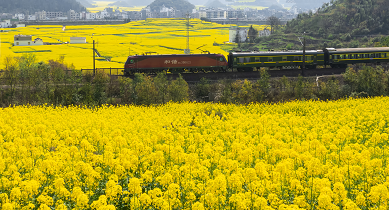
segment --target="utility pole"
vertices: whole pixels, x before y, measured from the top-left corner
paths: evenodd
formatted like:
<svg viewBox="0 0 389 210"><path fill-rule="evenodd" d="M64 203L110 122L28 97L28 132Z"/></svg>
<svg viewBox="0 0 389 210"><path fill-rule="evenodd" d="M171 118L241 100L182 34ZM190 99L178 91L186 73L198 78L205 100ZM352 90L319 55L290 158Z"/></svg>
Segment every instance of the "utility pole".
<svg viewBox="0 0 389 210"><path fill-rule="evenodd" d="M303 38L303 40L302 42L300 38L302 37L298 37L303 47L303 59L302 72L302 76L304 76L305 65L306 57L306 44L305 31L302 38Z"/></svg>
<svg viewBox="0 0 389 210"><path fill-rule="evenodd" d="M187 32L186 37L187 35L186 39L187 37L186 44L186 49L184 51L185 54L190 54L189 43L189 32L190 16L188 12L186 15L187 21L186 26L187 24Z"/></svg>
<svg viewBox="0 0 389 210"><path fill-rule="evenodd" d="M95 40L93 40L93 73L95 76L96 71L95 73Z"/></svg>
<svg viewBox="0 0 389 210"><path fill-rule="evenodd" d="M306 60L306 42L305 33L304 31L303 44L303 66L302 73L304 77L305 64Z"/></svg>

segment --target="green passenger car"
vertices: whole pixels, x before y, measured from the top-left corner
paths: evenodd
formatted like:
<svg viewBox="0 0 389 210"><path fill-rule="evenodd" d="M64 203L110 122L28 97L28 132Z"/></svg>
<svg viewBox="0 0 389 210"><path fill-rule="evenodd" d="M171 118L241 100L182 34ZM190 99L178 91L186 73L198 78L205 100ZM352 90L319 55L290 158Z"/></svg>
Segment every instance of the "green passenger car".
<svg viewBox="0 0 389 210"><path fill-rule="evenodd" d="M331 65L332 68L339 67L345 67L349 64L366 63L377 63L389 62L389 47L379 47L375 48L340 48L342 49L326 48L325 53L326 61L328 58L328 64L326 65Z"/></svg>
<svg viewBox="0 0 389 210"><path fill-rule="evenodd" d="M268 52L231 52L229 55L229 66L240 71L250 71L256 68L266 67L273 68L298 68L303 66L303 51L298 51L276 52L270 51ZM306 51L305 56L306 56L305 65L308 69L312 68L316 68L317 65L324 65L324 52L321 50L313 51Z"/></svg>

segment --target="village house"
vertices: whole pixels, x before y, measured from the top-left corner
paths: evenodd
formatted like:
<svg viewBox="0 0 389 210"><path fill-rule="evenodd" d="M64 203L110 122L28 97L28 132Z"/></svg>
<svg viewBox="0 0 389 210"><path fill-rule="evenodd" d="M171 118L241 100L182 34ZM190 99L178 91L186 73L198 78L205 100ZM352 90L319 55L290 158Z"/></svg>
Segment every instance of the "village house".
<svg viewBox="0 0 389 210"><path fill-rule="evenodd" d="M0 28L7 28L12 26L11 21L12 20L5 20L1 22L0 23Z"/></svg>
<svg viewBox="0 0 389 210"><path fill-rule="evenodd" d="M260 31L258 31L258 37L266 36L270 36L271 35L271 31L266 28L264 30Z"/></svg>
<svg viewBox="0 0 389 210"><path fill-rule="evenodd" d="M44 44L42 40L43 39L37 38L33 41L32 40L32 36L30 35L15 35L14 38L14 46L23 46L38 45L42 45Z"/></svg>
<svg viewBox="0 0 389 210"><path fill-rule="evenodd" d="M247 28L240 28L236 26L234 26L230 28L229 33L229 42L232 43L236 43L237 40L240 43L242 43L246 41L247 37L247 32L248 32Z"/></svg>
<svg viewBox="0 0 389 210"><path fill-rule="evenodd" d="M86 42L86 37L70 37L70 44L85 44Z"/></svg>

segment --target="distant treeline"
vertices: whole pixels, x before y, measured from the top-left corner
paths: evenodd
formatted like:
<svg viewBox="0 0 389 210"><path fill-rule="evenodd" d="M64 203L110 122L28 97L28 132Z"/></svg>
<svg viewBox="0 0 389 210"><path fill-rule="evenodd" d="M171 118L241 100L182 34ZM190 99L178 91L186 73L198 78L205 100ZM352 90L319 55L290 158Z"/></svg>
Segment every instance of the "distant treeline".
<svg viewBox="0 0 389 210"><path fill-rule="evenodd" d="M211 82L204 78L200 81L189 85L181 76L174 80L168 79L166 75L162 73L152 77L137 73L133 79L122 77L113 80L107 73L98 70L95 75L91 73L84 73L65 63L63 57L57 60L50 60L46 62L37 62L34 54L26 54L21 57L6 57L4 61L6 67L0 76L0 106L31 104L33 105L52 104L57 106L78 105L97 106L95 105L110 104L114 105L121 104L150 105L163 104L169 102L194 101L245 104L256 102L275 102L295 100L328 100L352 97L389 96L389 72L378 66L377 67L358 65L348 68L345 74L336 76L313 78L300 77L296 78L271 78L264 68L257 72L262 77L257 80L222 80Z"/></svg>

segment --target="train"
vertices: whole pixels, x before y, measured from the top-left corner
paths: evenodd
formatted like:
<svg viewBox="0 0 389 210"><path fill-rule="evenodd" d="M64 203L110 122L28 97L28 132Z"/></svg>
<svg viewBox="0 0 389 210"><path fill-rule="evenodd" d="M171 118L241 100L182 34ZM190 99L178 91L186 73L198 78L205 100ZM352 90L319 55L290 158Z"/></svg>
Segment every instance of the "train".
<svg viewBox="0 0 389 210"><path fill-rule="evenodd" d="M348 64L367 63L373 63L377 64L389 62L389 47L375 47L373 48L327 48L320 50L307 50L305 53L305 65L304 63L304 55L303 51L284 51L278 52L274 51L254 52L230 52L227 60L223 54L176 54L154 55L139 55L129 56L124 67L124 75L132 75L135 73L142 73L151 74L166 71L173 73L190 72L208 72L243 71L251 71L265 67L270 69L274 68L285 69L295 69L297 68L314 69L318 66L331 66L331 68L345 68Z"/></svg>

